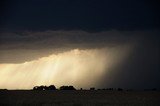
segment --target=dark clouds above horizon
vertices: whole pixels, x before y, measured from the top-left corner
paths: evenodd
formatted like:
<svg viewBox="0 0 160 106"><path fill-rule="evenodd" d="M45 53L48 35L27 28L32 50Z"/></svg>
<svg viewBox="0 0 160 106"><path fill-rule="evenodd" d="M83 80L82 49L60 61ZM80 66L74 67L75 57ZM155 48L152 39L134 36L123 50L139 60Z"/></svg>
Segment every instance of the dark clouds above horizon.
<svg viewBox="0 0 160 106"><path fill-rule="evenodd" d="M0 3L0 63L22 63L26 61L31 61L57 52L61 52L66 51L77 48L80 49L88 49L108 47L114 47L122 45L127 45L130 47L134 47L131 54L126 61L124 61L123 65L119 67L116 67L117 73L111 72L104 79L104 83L101 84L105 86L105 80L115 80L109 85L119 87L119 86L134 87L159 87L160 75L160 24L159 5L156 0L87 0L20 0L1 0Z"/></svg>
<svg viewBox="0 0 160 106"><path fill-rule="evenodd" d="M156 0L119 0L22 0L1 0L1 6L0 15L1 13L0 21L0 25L1 31L14 31L27 30L32 31L39 30L37 31L54 30L80 30L91 31L91 32L116 29L117 30L139 30L160 29L160 23L159 6Z"/></svg>
<svg viewBox="0 0 160 106"><path fill-rule="evenodd" d="M74 31L54 31L34 32L25 32L13 33L15 32L9 33L1 33L0 40L1 43L0 48L1 49L0 54L0 63L17 63L22 62L29 61L40 58L44 56L47 56L54 53L58 53L78 48L79 49L90 49L108 47L112 47L120 45L134 45L140 41L138 40L142 40L142 38L137 36L142 34L144 34L149 36L147 32L137 32L109 31L103 32L91 33L83 31L76 31L72 30ZM153 33L157 34L159 33L155 32ZM131 35L135 35L134 37Z"/></svg>
<svg viewBox="0 0 160 106"><path fill-rule="evenodd" d="M102 48L106 47L113 48L117 46L126 45L133 47L131 46L142 47L142 52L141 50L135 51L140 52L149 53L150 55L155 53L159 53L159 45L160 37L159 39L160 32L155 30L156 31L118 31L114 30L101 32L97 32L93 33L77 30L73 31L52 31L32 32L9 32L1 33L0 40L1 45L0 46L1 51L0 52L0 63L17 63L22 62L29 61L40 58L44 56L47 56L53 53L58 53L78 48L79 49L87 49Z"/></svg>

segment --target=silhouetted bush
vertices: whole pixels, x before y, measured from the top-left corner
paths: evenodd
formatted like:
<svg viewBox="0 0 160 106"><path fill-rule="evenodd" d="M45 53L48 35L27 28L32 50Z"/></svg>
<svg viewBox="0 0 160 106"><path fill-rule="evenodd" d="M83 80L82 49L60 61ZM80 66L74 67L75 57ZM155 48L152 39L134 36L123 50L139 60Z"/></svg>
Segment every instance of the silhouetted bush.
<svg viewBox="0 0 160 106"><path fill-rule="evenodd" d="M45 90L44 87L46 86L36 86L32 89L35 90Z"/></svg>
<svg viewBox="0 0 160 106"><path fill-rule="evenodd" d="M47 86L49 87L45 86L41 85L43 86L36 86L32 89L35 90L56 90L56 87L53 85Z"/></svg>
<svg viewBox="0 0 160 106"><path fill-rule="evenodd" d="M48 88L48 90L56 90L56 87L54 85L50 85Z"/></svg>
<svg viewBox="0 0 160 106"><path fill-rule="evenodd" d="M123 89L121 88L116 89L119 91L123 91Z"/></svg>
<svg viewBox="0 0 160 106"><path fill-rule="evenodd" d="M107 88L102 90L108 90L113 91L115 89L111 88Z"/></svg>
<svg viewBox="0 0 160 106"><path fill-rule="evenodd" d="M91 88L89 89L91 90L95 90L95 88L93 87Z"/></svg>
<svg viewBox="0 0 160 106"><path fill-rule="evenodd" d="M77 90L72 86L62 86L61 85L60 90Z"/></svg>

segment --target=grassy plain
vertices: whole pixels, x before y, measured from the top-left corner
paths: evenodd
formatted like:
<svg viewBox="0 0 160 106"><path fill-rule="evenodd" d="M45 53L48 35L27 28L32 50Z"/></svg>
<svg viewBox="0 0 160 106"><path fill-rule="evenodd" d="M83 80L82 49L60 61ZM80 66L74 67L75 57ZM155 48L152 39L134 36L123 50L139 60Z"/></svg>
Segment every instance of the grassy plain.
<svg viewBox="0 0 160 106"><path fill-rule="evenodd" d="M86 90L66 91L62 91L58 90L54 91L43 91L23 90L3 90L1 91L0 92L0 106L118 106L160 106L160 91L116 91L96 90L92 90L94 91Z"/></svg>

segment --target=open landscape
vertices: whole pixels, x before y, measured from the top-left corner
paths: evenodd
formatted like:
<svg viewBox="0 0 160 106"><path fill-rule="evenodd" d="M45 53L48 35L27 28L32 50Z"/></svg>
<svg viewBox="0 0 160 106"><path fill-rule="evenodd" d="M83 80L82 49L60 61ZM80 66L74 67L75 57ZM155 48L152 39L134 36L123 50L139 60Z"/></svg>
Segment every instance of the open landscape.
<svg viewBox="0 0 160 106"><path fill-rule="evenodd" d="M42 91L24 90L2 90L4 91L0 91L0 106L117 106L115 105L124 106L160 106L160 91L117 91L97 90L64 90L46 91Z"/></svg>
<svg viewBox="0 0 160 106"><path fill-rule="evenodd" d="M158 0L0 0L0 106L160 106L160 5Z"/></svg>

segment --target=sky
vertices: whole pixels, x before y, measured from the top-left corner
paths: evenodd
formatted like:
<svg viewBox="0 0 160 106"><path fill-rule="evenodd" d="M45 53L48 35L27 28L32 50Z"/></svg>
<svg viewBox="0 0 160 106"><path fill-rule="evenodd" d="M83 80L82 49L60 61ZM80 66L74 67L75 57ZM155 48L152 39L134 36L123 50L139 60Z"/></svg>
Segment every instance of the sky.
<svg viewBox="0 0 160 106"><path fill-rule="evenodd" d="M64 85L72 85L78 88L87 88L94 87L98 88L117 87L131 89L160 88L159 81L160 83L160 24L159 5L156 0L87 0L13 0L1 0L0 3L0 79L0 88L15 89L30 89L34 86L39 85L49 85L53 84L58 87Z"/></svg>

